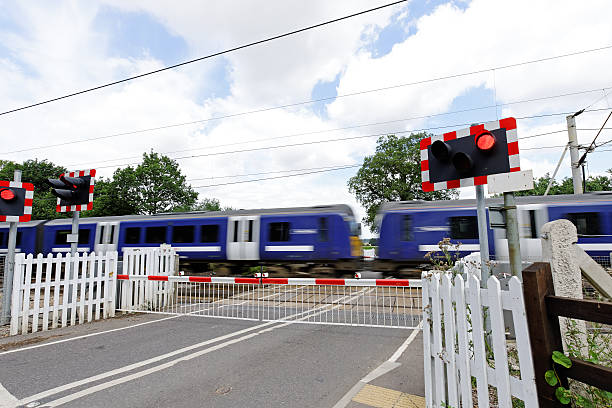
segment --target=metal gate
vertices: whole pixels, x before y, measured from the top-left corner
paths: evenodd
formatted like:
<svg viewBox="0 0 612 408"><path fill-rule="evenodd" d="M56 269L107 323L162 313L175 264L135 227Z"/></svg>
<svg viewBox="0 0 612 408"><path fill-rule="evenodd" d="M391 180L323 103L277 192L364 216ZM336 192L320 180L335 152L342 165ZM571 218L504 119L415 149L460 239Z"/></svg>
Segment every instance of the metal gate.
<svg viewBox="0 0 612 408"><path fill-rule="evenodd" d="M219 277L128 275L124 274L117 277L119 281L119 310L125 312L140 312L174 314L220 318L319 324L404 328L417 328L422 319L421 292L421 280L361 279L260 278L241 278Z"/></svg>

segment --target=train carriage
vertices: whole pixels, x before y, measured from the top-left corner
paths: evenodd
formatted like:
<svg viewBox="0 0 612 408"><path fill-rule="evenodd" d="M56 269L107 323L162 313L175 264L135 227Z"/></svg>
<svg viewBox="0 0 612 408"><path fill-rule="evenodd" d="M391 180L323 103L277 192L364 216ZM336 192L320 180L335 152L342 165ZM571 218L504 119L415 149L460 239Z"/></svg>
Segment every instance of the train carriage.
<svg viewBox="0 0 612 408"><path fill-rule="evenodd" d="M416 267L429 263L426 254L440 252L439 243L445 238L450 239L450 252L459 257L479 251L478 231L475 200L446 200L444 201L418 201L392 202L383 204L377 217L380 231L378 259L373 266L376 270L396 273L403 269ZM521 254L525 261L541 260L541 246L540 237L542 225L549 221L559 219L568 219L576 225L578 236L578 245L603 264L609 265L612 248L612 191L579 195L572 195L517 197ZM505 230L488 228L488 237L491 259L508 260L508 251ZM503 198L486 199L486 207L503 205Z"/></svg>
<svg viewBox="0 0 612 408"><path fill-rule="evenodd" d="M172 245L183 260L183 265L189 265L198 269L207 268L209 263L224 263L236 266L283 263L288 264L327 265L339 270L355 271L361 258L360 227L356 222L351 208L347 204L309 207L247 210L191 212L136 216L99 217L80 218L78 252L119 250L120 254L126 248L156 247L164 243ZM70 252L67 236L71 230L71 218L46 221L35 221L19 225L19 235L23 237L23 246L18 244L18 249L28 253L55 253ZM0 224L0 239L8 235L8 223Z"/></svg>

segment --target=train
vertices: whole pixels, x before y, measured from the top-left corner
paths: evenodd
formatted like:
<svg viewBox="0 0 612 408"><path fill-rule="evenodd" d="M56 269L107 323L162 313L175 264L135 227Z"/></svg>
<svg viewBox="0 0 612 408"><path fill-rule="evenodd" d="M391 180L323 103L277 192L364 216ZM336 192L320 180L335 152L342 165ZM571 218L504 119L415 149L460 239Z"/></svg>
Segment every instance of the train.
<svg viewBox="0 0 612 408"><path fill-rule="evenodd" d="M441 255L440 241L450 239L447 249L452 256L459 258L480 250L475 199L465 200L413 201L390 202L382 205L376 219L379 229L378 256L371 268L387 274L394 274L419 268L428 263L430 258ZM559 219L567 219L573 222L577 228L579 246L600 263L609 266L612 249L612 192L599 192L580 195L528 196L516 198L519 227L521 256L526 263L541 260L541 228L547 222ZM503 262L508 260L508 247L505 229L487 227L491 259ZM503 197L486 199L486 206L503 206Z"/></svg>
<svg viewBox="0 0 612 408"><path fill-rule="evenodd" d="M80 219L78 252L122 251L131 247L154 247L166 243L175 248L181 260L181 269L196 273L216 270L226 274L248 274L251 267L266 266L278 276L282 274L327 275L346 276L364 268L395 277L418 276L422 268L431 263L426 254L440 252L439 242L449 238L454 257L461 257L480 250L475 200L445 200L441 201L409 201L384 203L380 208L376 221L379 229L378 249L375 261L364 262L361 244L361 227L350 206L343 204L302 207L248 210L208 211L103 217L85 217ZM612 191L579 195L517 197L522 256L527 262L541 259L540 233L542 225L549 221L562 218L571 220L577 227L579 245L599 261L609 265L612 248ZM65 253L71 250L66 238L71 229L71 219L37 220L18 224L17 251L25 253ZM491 259L503 260L509 257L504 229L487 229ZM0 222L0 254L7 252L8 224ZM502 198L486 199L486 206L502 206Z"/></svg>
<svg viewBox="0 0 612 408"><path fill-rule="evenodd" d="M340 204L305 207L220 211L209 211L102 217L85 217L80 219L78 252L96 252L117 251L121 254L125 248L155 247L161 244L171 244L181 259L181 268L193 272L209 271L214 267L222 268L228 274L245 273L246 266L285 265L286 273L295 272L308 273L315 269L341 274L351 273L356 269L361 258L360 224L356 222L351 206ZM65 253L71 250L66 236L71 232L71 218L48 220L38 220L18 224L17 251L36 254ZM8 233L8 224L2 223L0 227L0 254L7 251Z"/></svg>

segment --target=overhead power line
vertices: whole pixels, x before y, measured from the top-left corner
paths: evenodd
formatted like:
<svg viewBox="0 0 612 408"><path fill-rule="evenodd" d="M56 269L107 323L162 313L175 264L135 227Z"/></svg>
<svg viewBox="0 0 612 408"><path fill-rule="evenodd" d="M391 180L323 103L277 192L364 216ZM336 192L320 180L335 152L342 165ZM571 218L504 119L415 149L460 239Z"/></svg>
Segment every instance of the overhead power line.
<svg viewBox="0 0 612 408"><path fill-rule="evenodd" d="M75 92L58 97L2 112L1 111L0 116L68 98L97 90L123 83L183 66L215 57L236 51L276 40L281 38L290 36L327 25L382 9L406 2L408 0L399 0L394 2L358 12L310 26L288 32L264 39L252 42L194 59L186 61L166 67L123 79Z"/></svg>
<svg viewBox="0 0 612 408"><path fill-rule="evenodd" d="M326 169L334 169L346 166L352 166L347 164L345 165L339 165L309 168L292 169L271 171L263 172L252 173L242 174L224 175L216 176L204 177L188 179L185 181L196 181L207 180L228 178L237 177L248 177L258 175L285 173L295 172L302 171L321 170Z"/></svg>
<svg viewBox="0 0 612 408"><path fill-rule="evenodd" d="M217 120L225 119L269 110L285 108L286 107L307 104L352 95L348 94L334 97L330 97L300 102L294 104L277 106L260 110L250 111L193 121L177 123L142 129L111 134L76 140L24 148L10 151L0 152L0 154L11 154L57 147L113 138L191 125ZM599 92L601 88L591 90L586 90L549 96L513 101L504 103L464 109L436 114L416 116L402 119L351 126L326 130L307 132L256 140L226 144L213 147L221 147L239 144L270 140L321 133L371 126L386 124L397 122L422 119L487 109L551 99L566 97L595 92ZM194 149L165 152L164 154L178 153ZM126 160L136 158L135 156L121 158L116 160ZM365 92L374 92L386 89L380 88L367 91Z"/></svg>
<svg viewBox="0 0 612 408"><path fill-rule="evenodd" d="M579 160L576 166L580 166L585 161L587 154L591 151L594 146L597 139L603 129L604 129L606 124L612 115L612 111L611 111L605 120L603 124L594 138L590 145Z"/></svg>
<svg viewBox="0 0 612 408"><path fill-rule="evenodd" d="M346 166L329 169L314 171L305 172L296 174L268 177L256 179L249 180L235 181L231 182L214 184L199 186L191 187L195 189L215 187L228 185L248 183L252 182L269 180L300 176L321 173L342 170L350 169L352 168L361 167L361 165L350 165Z"/></svg>
<svg viewBox="0 0 612 408"><path fill-rule="evenodd" d="M474 122L464 123L418 129L389 131L385 132L365 135L361 135L339 138L279 145L237 150L187 155L171 158L174 160L178 160L202 157L208 157L221 155L241 153L259 151L272 150L291 147L296 147L308 145L327 143L350 140L355 140L368 138L385 136L395 134L417 133L427 131L451 128L457 128L469 126ZM113 168L139 164L139 161L101 166L94 166L98 169ZM544 116L550 116L569 115L568 111L551 114L516 117L517 120L536 118ZM557 133L560 131L551 132L539 134L540 136ZM66 167L74 167L79 166L76 164L71 164ZM587 112L598 111L599 109L585 111Z"/></svg>

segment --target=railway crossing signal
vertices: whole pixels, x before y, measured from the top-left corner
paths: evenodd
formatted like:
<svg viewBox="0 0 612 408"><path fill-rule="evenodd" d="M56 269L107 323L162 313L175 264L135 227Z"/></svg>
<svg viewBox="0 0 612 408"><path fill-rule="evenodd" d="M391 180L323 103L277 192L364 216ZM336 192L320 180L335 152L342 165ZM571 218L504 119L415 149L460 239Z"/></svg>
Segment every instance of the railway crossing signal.
<svg viewBox="0 0 612 408"><path fill-rule="evenodd" d="M511 117L493 122L473 126L463 129L423 139L420 144L421 156L422 184L423 192L487 184L487 176L496 174L520 171L516 125L516 120Z"/></svg>
<svg viewBox="0 0 612 408"><path fill-rule="evenodd" d="M9 222L25 222L30 221L32 212L33 196L34 185L30 183L13 182L5 181L0 181L0 221Z"/></svg>
<svg viewBox="0 0 612 408"><path fill-rule="evenodd" d="M56 209L57 212L78 211L91 210L93 207L93 194L96 169L81 171L76 171L60 175L59 179L48 179L48 183L52 188L52 194L58 197Z"/></svg>

